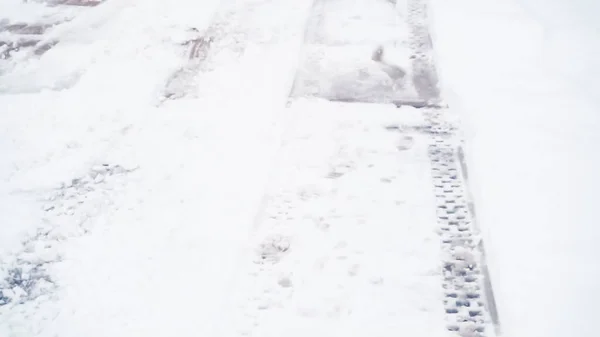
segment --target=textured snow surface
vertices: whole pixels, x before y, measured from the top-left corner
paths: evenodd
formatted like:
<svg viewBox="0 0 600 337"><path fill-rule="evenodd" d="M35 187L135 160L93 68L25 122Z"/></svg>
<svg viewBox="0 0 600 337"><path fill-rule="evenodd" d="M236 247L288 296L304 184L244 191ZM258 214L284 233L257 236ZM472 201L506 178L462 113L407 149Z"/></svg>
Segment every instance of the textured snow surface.
<svg viewBox="0 0 600 337"><path fill-rule="evenodd" d="M599 182L597 69L597 25L592 2L465 0L366 1L362 0L174 0L38 1L4 0L0 2L0 337L237 336L493 336L493 314L486 311L490 281L479 245L484 241L503 334L507 336L552 337L596 335L595 306L600 299L596 284L600 276L595 211ZM443 98L452 109L395 108L392 102ZM441 96L432 65L437 62L443 86ZM380 63L373 59L378 47L385 51ZM433 53L428 23L434 26Z"/></svg>
<svg viewBox="0 0 600 337"><path fill-rule="evenodd" d="M3 215L0 278L2 282L0 336L18 336L197 335L213 335L222 314L220 308L237 258L262 196L283 121L281 112L289 94L304 27L303 10L308 10L310 3L288 3L280 17L262 31L246 33L247 50L237 59L221 59L211 62L216 70L206 76L222 80L201 82L198 90L214 90L200 99L161 103L166 81L186 62L186 43L191 28L203 33L218 6L216 2L166 4L161 1L127 2L113 1L81 12L71 21L60 26L62 31L50 31L60 42L41 57L25 54L21 63L16 57L1 61L12 68L0 77L2 126L2 177ZM248 5L246 22L268 17L270 12L281 7L281 1L270 6ZM280 34L272 41L261 35L272 30Z"/></svg>
<svg viewBox="0 0 600 337"><path fill-rule="evenodd" d="M385 1L374 2L362 0L345 1L341 0L330 1L316 0L307 22L304 45L292 96L313 96L337 101L386 103L402 100L414 100L419 99L410 80L410 49L408 44L409 30L407 19L406 2L401 1L397 3ZM393 79L386 73L386 65L372 61L372 54L378 46L384 47L383 62L398 67L407 72L403 78Z"/></svg>
<svg viewBox="0 0 600 337"><path fill-rule="evenodd" d="M13 1L3 15L9 21L35 26L39 21L54 24L39 34L37 43L53 42L43 54L23 47L1 60L0 88L2 225L0 229L0 335L11 337L46 336L215 336L296 334L303 332L388 335L390 331L426 331L433 336L444 333L439 251L425 135L403 135L388 124L422 124L422 116L414 110L374 105L347 106L343 104L301 100L285 108L302 54L312 1L180 1L175 4L162 1L108 1L96 7L54 6ZM367 65L381 37L365 33L357 44L372 44L359 52ZM391 4L384 3L396 25L402 17ZM377 18L366 10L358 26L364 27ZM356 2L355 14L360 15L365 2ZM6 33L19 39L19 32Z"/></svg>
<svg viewBox="0 0 600 337"><path fill-rule="evenodd" d="M264 202L264 208L258 217L233 290L233 329L242 335L257 336L306 335L387 336L391 333L419 332L429 336L444 336L444 328L439 266L440 250L431 184L430 166L427 151L429 140L426 134L406 131L424 125L422 113L412 108L365 104L333 103L320 100L300 100L293 103L290 109L292 123L284 139Z"/></svg>

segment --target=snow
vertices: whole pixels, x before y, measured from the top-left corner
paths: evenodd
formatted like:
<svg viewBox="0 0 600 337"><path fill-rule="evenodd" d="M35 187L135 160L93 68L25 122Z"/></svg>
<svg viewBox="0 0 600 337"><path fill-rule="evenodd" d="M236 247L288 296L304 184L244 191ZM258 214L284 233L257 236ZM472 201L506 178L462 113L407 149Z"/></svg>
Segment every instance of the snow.
<svg viewBox="0 0 600 337"><path fill-rule="evenodd" d="M600 277L600 267L595 259L600 232L596 227L594 201L600 182L597 175L600 161L595 146L599 141L597 130L599 126L596 75L598 64L592 56L597 45L597 24L587 19L596 5L590 2L567 3L526 1L432 1L434 44L444 85L444 95L452 108L462 114L471 189L474 193L478 219L487 249L491 275L504 335L550 336L595 335L594 312L600 296L594 281Z"/></svg>
<svg viewBox="0 0 600 337"><path fill-rule="evenodd" d="M544 42L543 46L545 55L544 63L559 74L563 79L569 81L577 90L581 94L585 95L596 105L600 103L597 93L600 89L596 80L600 72L600 63L596 56L600 51L600 42L595 37L600 30L596 14L600 9L598 3L592 1L580 0L565 2L554 1L549 3L535 0L523 0L520 4L527 13L544 27Z"/></svg>
<svg viewBox="0 0 600 337"><path fill-rule="evenodd" d="M394 101L414 101L418 98L412 83L406 79L410 78L410 51L408 43L409 30L406 18L406 4L401 1L396 4L384 1L374 3L370 1L360 0L350 1L338 0L334 1L317 1L307 23L306 42L302 52L302 63L299 67L292 96L297 97L310 96L326 98L338 101L349 101L383 103ZM386 62L407 71L405 79L392 79L386 72ZM380 46L384 49L383 62L373 62L372 53Z"/></svg>
<svg viewBox="0 0 600 337"><path fill-rule="evenodd" d="M430 189L430 168L427 154L428 138L425 134L404 134L391 126L414 127L424 124L420 112L412 108L397 109L392 105L336 103L312 99L295 101L290 108L293 121L285 137L267 193L263 211L259 215L239 274L236 278L232 301L233 331L248 336L303 336L309 333L318 335L387 336L390 331L407 332L418 331L429 336L443 336L444 330L439 268L439 243L436 232L435 205Z"/></svg>
<svg viewBox="0 0 600 337"><path fill-rule="evenodd" d="M413 330L432 320L427 328L433 336L443 332L435 223L432 201L426 185L429 173L423 139L415 148L422 151L413 162L413 138L390 133L382 122L395 122L396 107L361 106L356 110L322 103L286 105L300 58L310 2L259 1L169 5L161 1L111 2L81 10L70 20L42 34L42 41L59 41L41 57L24 49L9 61L0 79L2 115L2 192L3 216L0 276L2 280L0 336L102 336L113 335L184 336L237 334L246 321L233 326L225 313L244 314L245 296L253 296L252 277L235 278L248 269L248 252L258 235L275 230L263 224L255 235L259 209L273 206L262 201L270 174L295 169L288 164L309 165L341 165L330 169L342 169L351 163L358 172L324 172L316 178L310 167L297 178L316 179L317 185L329 182L328 173L354 175L356 180L337 177L352 203L325 190L332 207L360 206L364 199L374 208L359 207L329 225L340 230L340 240L327 239L316 229L307 230L300 222L289 247L291 260L281 266L294 267L298 275L272 280L267 272L256 285L263 287L277 281L286 289L299 291L283 314L291 325L279 323L277 313L264 319L254 333L273 333L303 326L304 314L312 315L315 328L322 332L342 329L349 334L374 329L372 320L382 321L376 333L383 336L388 328ZM209 54L181 90L192 90L175 100L164 100L165 86L173 74L190 62L183 43L195 31L215 38ZM276 160L281 142L290 125L297 125L308 137L304 150L310 156ZM343 157L321 163L344 137L356 135L348 164ZM359 225L347 229L344 222L358 211L364 213L360 221L380 231L365 241ZM311 129L319 117L332 112L323 129ZM372 143L359 147L366 127L373 132ZM329 214L322 204L305 212ZM319 276L311 267L319 261L325 264ZM398 173L396 163L404 157L408 165ZM313 238L322 240L323 247L312 251ZM286 186L303 190L309 197L311 186ZM360 157L372 157L373 170ZM346 289L336 289L351 279L353 284ZM340 127L340 139L330 137ZM287 243L275 240L279 251ZM370 122L360 120L371 114ZM243 297L239 304L233 294ZM329 291L338 292L331 300Z"/></svg>
<svg viewBox="0 0 600 337"><path fill-rule="evenodd" d="M467 309L451 288L469 277L467 269L482 259L473 248L483 241L504 336L594 336L594 306L600 299L595 283L600 271L595 259L600 233L593 222L600 164L593 145L598 144L598 61L593 57L599 50L594 2L430 0L436 58L449 111L394 107L393 102L416 100L418 91L411 82L411 33L424 27L411 27L404 1L297 1L253 0L107 1L97 6L47 6L42 2L4 0L0 5L0 39L13 42L25 37L37 43L11 52L10 58L0 60L0 337L143 336L263 336L300 335L388 336L392 334L443 336L451 329L465 336L477 336L485 321L477 276ZM468 185L473 195L482 238L439 234L453 223L468 227L467 194L459 182L444 183L445 175L459 176L455 161L435 164L431 149L454 151L456 138L432 135L431 120L461 127L468 166ZM440 224L440 192L461 203ZM45 25L42 33L21 35L2 28L12 24ZM406 78L396 82L388 75L399 67L407 71ZM378 46L384 49L382 63L371 57ZM473 308L481 317L461 325ZM472 240L463 247L453 241ZM448 271L448 262L461 265Z"/></svg>

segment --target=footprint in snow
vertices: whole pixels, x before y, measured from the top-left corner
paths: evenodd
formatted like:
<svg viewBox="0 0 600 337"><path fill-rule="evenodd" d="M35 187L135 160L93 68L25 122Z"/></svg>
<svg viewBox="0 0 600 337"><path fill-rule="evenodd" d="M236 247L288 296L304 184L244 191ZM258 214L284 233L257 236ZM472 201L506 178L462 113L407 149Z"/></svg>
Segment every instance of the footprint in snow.
<svg viewBox="0 0 600 337"><path fill-rule="evenodd" d="M414 145L414 138L410 136L404 136L399 140L397 144L397 148L399 151L403 151L408 150Z"/></svg>

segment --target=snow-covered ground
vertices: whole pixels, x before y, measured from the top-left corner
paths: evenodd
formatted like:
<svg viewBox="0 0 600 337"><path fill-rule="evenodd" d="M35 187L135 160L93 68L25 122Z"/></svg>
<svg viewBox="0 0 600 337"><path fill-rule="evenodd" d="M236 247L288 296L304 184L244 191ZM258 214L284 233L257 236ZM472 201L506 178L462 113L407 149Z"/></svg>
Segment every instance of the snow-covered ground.
<svg viewBox="0 0 600 337"><path fill-rule="evenodd" d="M434 26L434 43L446 97L451 107L462 114L471 187L474 192L478 219L484 234L502 329L505 336L593 336L598 334L596 319L600 294L597 284L600 278L599 247L600 234L597 217L597 192L600 188L599 116L598 55L598 3L593 1L553 1L517 0L510 1L434 0L431 7Z"/></svg>
<svg viewBox="0 0 600 337"><path fill-rule="evenodd" d="M43 336L172 335L212 335L213 325L222 315L219 306L238 255L262 196L283 121L282 112L292 83L303 34L305 16L311 3L251 2L231 28L247 34L245 54L222 51L215 70L198 80L198 89L207 92L198 100L162 102L163 85L186 61L185 41L190 28L206 31L216 10L227 11L230 4L186 2L141 1L129 2L110 1L100 6L86 9L69 22L45 34L55 36L60 42L40 58L26 55L0 78L4 91L0 99L2 118L2 193L3 197L2 254L2 300L11 302L1 307L0 336ZM279 15L254 31L245 30L275 10ZM27 11L27 4L14 10Z"/></svg>
<svg viewBox="0 0 600 337"><path fill-rule="evenodd" d="M0 234L0 336L15 337L44 336L275 336L301 333L387 336L391 332L425 331L429 337L446 334L434 195L427 149L429 137L421 132L424 117L414 108L397 109L393 104L378 105L331 103L318 98L288 102L298 68L308 67L310 60L303 45L314 1L251 0L247 1L108 1L96 7L52 7L12 0L4 3L3 19L34 25L45 19L55 25L38 35L36 45L53 45L44 53L23 47L2 60L0 83L2 224ZM381 43L406 41L407 29L401 29L405 13L387 1L372 9L362 0L348 11L338 2L336 20L366 28L376 23L383 8L390 23L384 38L366 30L360 39L351 34L340 40L363 47L348 49L353 59L369 66L368 78L385 79L385 73L372 59L372 51ZM405 127L414 131L412 135L399 132ZM344 72L323 75L344 78Z"/></svg>
<svg viewBox="0 0 600 337"><path fill-rule="evenodd" d="M597 76L598 26L592 12L598 5L580 0L566 4L528 0L430 0L429 12L435 33L433 43L445 99L452 110L396 108L391 102L439 95L430 66L430 46L423 1L203 0L108 0L97 6L48 5L42 1L1 0L0 4L0 307L0 336L6 337L207 336L343 335L348 336L493 336L489 316L481 306L491 297L481 280L483 264L477 250L479 239L467 206L471 200L461 178L467 176L483 235L503 336L593 336L600 268L595 259L600 232L594 228L595 195L600 186L597 129L600 125ZM457 136L464 136L469 176L458 167ZM376 62L373 51L383 45L385 62ZM397 69L407 70L402 79L391 77Z"/></svg>
<svg viewBox="0 0 600 337"><path fill-rule="evenodd" d="M408 72L410 68L410 44L406 1L401 0L397 2L385 1L374 2L366 0L337 0L333 1L316 1L307 23L305 42L302 54L302 62L297 75L292 96L316 96L338 101L386 103L393 101L413 101L417 99L415 89L409 79L411 74L405 74L403 79L392 80L382 67L381 63L373 62L372 55L376 46L382 46L383 50L382 61L398 65Z"/></svg>
<svg viewBox="0 0 600 337"><path fill-rule="evenodd" d="M416 128L424 123L420 112L413 108L398 109L391 105L377 105L354 103L334 103L321 100L301 100L293 103L290 111L294 116L283 143L264 202L264 207L258 217L232 291L232 321L228 335L267 336L343 335L348 336L386 336L391 332L420 332L428 336L445 336L439 268L440 248L436 232L435 205L430 186L431 175L427 150L428 136L419 132L403 133L398 128Z"/></svg>

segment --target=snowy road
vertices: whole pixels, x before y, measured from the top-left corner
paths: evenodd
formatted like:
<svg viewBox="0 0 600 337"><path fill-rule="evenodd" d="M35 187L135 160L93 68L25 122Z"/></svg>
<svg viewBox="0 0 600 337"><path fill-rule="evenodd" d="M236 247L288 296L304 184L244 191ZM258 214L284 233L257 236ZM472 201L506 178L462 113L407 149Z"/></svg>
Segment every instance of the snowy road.
<svg viewBox="0 0 600 337"><path fill-rule="evenodd" d="M207 1L201 5L187 0L174 7L161 1L129 2L107 1L97 6L56 7L10 0L5 6L24 27L35 27L46 19L68 14L68 18L42 32L36 45L53 42L44 53L10 47L0 68L3 163L0 168L7 226L2 226L0 260L0 336L40 336L255 336L308 335L383 336L409 334L419 336L493 336L498 322L460 154L462 143L456 113L442 107L434 63L425 0L397 1L251 0ZM397 107L409 101L428 108ZM379 46L384 52L382 61L372 56Z"/></svg>

